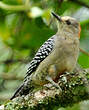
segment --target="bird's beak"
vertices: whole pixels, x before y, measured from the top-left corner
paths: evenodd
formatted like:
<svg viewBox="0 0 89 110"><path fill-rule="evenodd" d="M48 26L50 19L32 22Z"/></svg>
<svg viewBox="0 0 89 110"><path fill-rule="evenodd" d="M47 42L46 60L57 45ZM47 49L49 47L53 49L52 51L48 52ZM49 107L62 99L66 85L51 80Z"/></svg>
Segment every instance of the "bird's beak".
<svg viewBox="0 0 89 110"><path fill-rule="evenodd" d="M62 21L61 17L56 14L53 12L51 12L52 14L58 21L62 22Z"/></svg>

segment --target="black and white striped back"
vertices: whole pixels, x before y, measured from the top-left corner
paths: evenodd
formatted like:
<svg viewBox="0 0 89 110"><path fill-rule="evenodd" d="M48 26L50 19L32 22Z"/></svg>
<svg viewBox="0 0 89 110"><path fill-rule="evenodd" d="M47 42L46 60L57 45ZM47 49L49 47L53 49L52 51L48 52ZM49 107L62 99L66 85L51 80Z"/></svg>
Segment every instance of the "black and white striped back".
<svg viewBox="0 0 89 110"><path fill-rule="evenodd" d="M31 74L31 73L35 71L39 64L50 54L53 48L54 44L54 36L53 36L47 40L40 48L33 59L28 65L27 76L25 78Z"/></svg>

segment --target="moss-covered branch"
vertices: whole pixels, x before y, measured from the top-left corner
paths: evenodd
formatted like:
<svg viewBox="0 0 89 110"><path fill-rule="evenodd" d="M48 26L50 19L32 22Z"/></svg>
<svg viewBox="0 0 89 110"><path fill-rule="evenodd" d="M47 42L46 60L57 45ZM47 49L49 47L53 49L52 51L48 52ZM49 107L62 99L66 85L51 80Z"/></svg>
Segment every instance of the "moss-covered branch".
<svg viewBox="0 0 89 110"><path fill-rule="evenodd" d="M40 89L33 92L33 93L26 96L16 98L11 101L8 101L6 104L5 102L4 109L7 110L48 110L48 109L52 110L53 108L59 106L57 107L61 107L72 106L74 104L84 100L88 100L89 98L89 84L88 86L89 80L89 71L88 69L86 70L65 74L62 75L59 80L59 84L62 90L62 92L58 91L60 90L56 88L49 84L42 88L38 88ZM49 87L46 87L47 86Z"/></svg>

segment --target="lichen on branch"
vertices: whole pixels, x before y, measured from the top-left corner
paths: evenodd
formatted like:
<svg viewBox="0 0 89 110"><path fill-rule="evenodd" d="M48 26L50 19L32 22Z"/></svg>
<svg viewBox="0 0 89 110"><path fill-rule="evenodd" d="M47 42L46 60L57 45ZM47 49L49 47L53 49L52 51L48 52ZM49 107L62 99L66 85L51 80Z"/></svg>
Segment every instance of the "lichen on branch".
<svg viewBox="0 0 89 110"><path fill-rule="evenodd" d="M34 92L30 94L30 93L26 96L18 97L12 100L13 101L8 101L4 106L5 110L25 110L23 109L28 110L44 110L42 109L46 110L50 109L52 110L55 106L59 108L59 107L63 107L72 106L74 104L84 100L88 100L89 98L89 85L88 87L89 79L89 70L87 69L88 70L83 70L80 72L66 73L60 76L59 82L58 82L62 90L62 93L61 91L50 84L45 85L45 86L33 91Z"/></svg>

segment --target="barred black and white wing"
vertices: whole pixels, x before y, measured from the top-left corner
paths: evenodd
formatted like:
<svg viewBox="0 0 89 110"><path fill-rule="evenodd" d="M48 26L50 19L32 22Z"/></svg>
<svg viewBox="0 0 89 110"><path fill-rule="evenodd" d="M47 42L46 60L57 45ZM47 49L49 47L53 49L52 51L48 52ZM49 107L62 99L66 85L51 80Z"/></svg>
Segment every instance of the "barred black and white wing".
<svg viewBox="0 0 89 110"><path fill-rule="evenodd" d="M28 82L29 77L27 76L30 76L32 72L34 72L40 63L52 52L54 44L54 38L56 36L54 36L50 38L40 47L40 48L33 59L29 64L28 71L27 69L27 74L24 80L24 83L19 87L11 98L11 100L16 97L19 96L23 95L27 95L29 92L31 88L32 90L32 84L30 89L30 85L28 84L29 80Z"/></svg>
<svg viewBox="0 0 89 110"><path fill-rule="evenodd" d="M39 64L50 54L53 48L54 44L54 36L53 36L47 40L40 48L31 62L29 63L27 72L27 76L26 77L30 75L31 73L35 71Z"/></svg>

